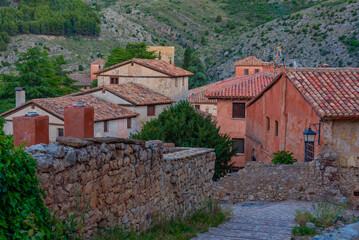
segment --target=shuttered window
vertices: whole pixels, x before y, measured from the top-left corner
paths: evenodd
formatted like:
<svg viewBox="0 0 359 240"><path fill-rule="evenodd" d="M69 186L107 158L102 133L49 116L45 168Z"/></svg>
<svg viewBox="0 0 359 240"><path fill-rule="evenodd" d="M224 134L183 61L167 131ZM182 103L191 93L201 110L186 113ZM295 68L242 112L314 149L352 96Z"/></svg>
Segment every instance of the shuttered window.
<svg viewBox="0 0 359 240"><path fill-rule="evenodd" d="M245 118L245 103L233 103L232 116L232 118Z"/></svg>
<svg viewBox="0 0 359 240"><path fill-rule="evenodd" d="M148 106L147 107L147 116L155 116L155 105L150 105Z"/></svg>
<svg viewBox="0 0 359 240"><path fill-rule="evenodd" d="M243 154L244 152L244 139L232 139L234 140L234 144L233 147L236 151L236 153Z"/></svg>

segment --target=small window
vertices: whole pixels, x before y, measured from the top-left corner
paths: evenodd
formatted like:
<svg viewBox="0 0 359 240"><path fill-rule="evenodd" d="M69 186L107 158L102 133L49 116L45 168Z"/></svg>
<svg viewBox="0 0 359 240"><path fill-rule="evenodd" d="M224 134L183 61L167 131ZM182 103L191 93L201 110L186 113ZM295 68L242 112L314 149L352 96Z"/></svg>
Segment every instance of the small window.
<svg viewBox="0 0 359 240"><path fill-rule="evenodd" d="M175 79L175 87L178 87L178 79Z"/></svg>
<svg viewBox="0 0 359 240"><path fill-rule="evenodd" d="M259 69L255 69L255 73L259 73Z"/></svg>
<svg viewBox="0 0 359 240"><path fill-rule="evenodd" d="M359 197L359 191L354 191L353 194L355 197Z"/></svg>
<svg viewBox="0 0 359 240"><path fill-rule="evenodd" d="M182 81L182 86L186 85L185 84L185 78L183 76Z"/></svg>
<svg viewBox="0 0 359 240"><path fill-rule="evenodd" d="M104 121L104 132L108 132L109 131L108 128L108 121Z"/></svg>
<svg viewBox="0 0 359 240"><path fill-rule="evenodd" d="M269 117L266 117L266 130L269 131L270 131L270 121Z"/></svg>
<svg viewBox="0 0 359 240"><path fill-rule="evenodd" d="M233 147L236 151L236 153L243 154L244 152L244 139L240 138L242 139L232 139L234 140L234 144Z"/></svg>
<svg viewBox="0 0 359 240"><path fill-rule="evenodd" d="M132 128L132 118L127 118L127 128L130 129Z"/></svg>
<svg viewBox="0 0 359 240"><path fill-rule="evenodd" d="M195 105L195 109L201 110L200 109L200 105Z"/></svg>
<svg viewBox="0 0 359 240"><path fill-rule="evenodd" d="M249 75L249 69L244 69L244 75Z"/></svg>
<svg viewBox="0 0 359 240"><path fill-rule="evenodd" d="M116 77L111 77L110 80L110 84L118 84L119 82L119 78L118 77L114 78Z"/></svg>
<svg viewBox="0 0 359 240"><path fill-rule="evenodd" d="M155 105L150 105L148 106L147 107L147 116L155 116Z"/></svg>
<svg viewBox="0 0 359 240"><path fill-rule="evenodd" d="M58 137L63 137L64 135L64 130L65 129L61 128L56 129L58 130Z"/></svg>
<svg viewBox="0 0 359 240"><path fill-rule="evenodd" d="M275 121L275 135L277 138L278 134L278 121Z"/></svg>
<svg viewBox="0 0 359 240"><path fill-rule="evenodd" d="M245 103L233 103L232 114L232 118L245 118Z"/></svg>

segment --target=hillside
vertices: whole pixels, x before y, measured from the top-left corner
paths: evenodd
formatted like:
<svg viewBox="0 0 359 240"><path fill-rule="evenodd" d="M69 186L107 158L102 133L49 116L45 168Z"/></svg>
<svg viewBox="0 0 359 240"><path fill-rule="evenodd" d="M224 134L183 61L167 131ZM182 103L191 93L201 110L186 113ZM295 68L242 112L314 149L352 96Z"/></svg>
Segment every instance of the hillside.
<svg viewBox="0 0 359 240"><path fill-rule="evenodd" d="M0 61L4 67L0 69L0 73L10 71L9 65L15 61L15 51L21 51L37 43L46 46L52 55L63 54L69 62L68 70L78 71L78 66L82 65L88 72L88 64L93 60L109 53L110 49L117 45L123 45L128 42L136 42L145 41L151 45L174 45L176 49L176 64L180 65L184 49L187 45L197 49L208 69L209 76L214 80L219 80L230 76L234 73L233 63L237 60L252 54L267 61L275 59L273 51L274 45L278 46L282 45L282 52L285 63L290 66L318 66L326 62L331 66L358 66L359 58L358 50L359 26L359 2L355 0L319 0L315 1L297 0L250 0L147 0L123 0L119 1L111 0L85 0L89 5L98 11L101 21L101 32L99 37L71 36L65 37L30 35L23 35L12 37L7 51L1 52Z"/></svg>

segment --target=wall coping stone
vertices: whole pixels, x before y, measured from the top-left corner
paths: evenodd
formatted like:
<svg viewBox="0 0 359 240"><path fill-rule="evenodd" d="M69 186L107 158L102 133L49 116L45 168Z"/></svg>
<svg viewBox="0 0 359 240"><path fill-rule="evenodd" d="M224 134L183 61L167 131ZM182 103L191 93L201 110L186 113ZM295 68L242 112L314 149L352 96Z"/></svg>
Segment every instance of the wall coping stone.
<svg viewBox="0 0 359 240"><path fill-rule="evenodd" d="M173 160L184 159L190 157L194 157L200 155L204 155L202 154L214 152L214 149L204 148L188 148L178 147L180 148L175 148L176 150L180 150L178 151L165 154L164 155L164 159L167 160Z"/></svg>
<svg viewBox="0 0 359 240"><path fill-rule="evenodd" d="M88 146L93 145L96 143L108 143L106 144L114 143L118 143L131 144L140 145L144 147L147 143L144 141L134 139L130 139L111 137L90 138L79 139L81 138L67 137L58 137L55 141L63 145L72 147L77 148L87 147Z"/></svg>

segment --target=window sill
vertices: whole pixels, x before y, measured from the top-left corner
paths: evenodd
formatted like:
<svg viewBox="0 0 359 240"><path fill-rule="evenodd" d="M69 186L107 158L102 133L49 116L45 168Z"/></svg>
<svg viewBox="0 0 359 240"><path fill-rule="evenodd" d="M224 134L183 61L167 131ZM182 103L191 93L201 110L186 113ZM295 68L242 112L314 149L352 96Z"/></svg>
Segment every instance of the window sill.
<svg viewBox="0 0 359 240"><path fill-rule="evenodd" d="M230 120L247 120L244 118L233 118Z"/></svg>
<svg viewBox="0 0 359 240"><path fill-rule="evenodd" d="M245 156L245 154L243 153L237 153L233 156Z"/></svg>

